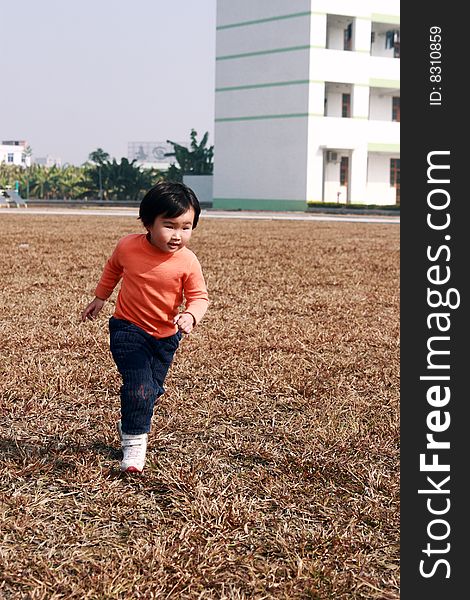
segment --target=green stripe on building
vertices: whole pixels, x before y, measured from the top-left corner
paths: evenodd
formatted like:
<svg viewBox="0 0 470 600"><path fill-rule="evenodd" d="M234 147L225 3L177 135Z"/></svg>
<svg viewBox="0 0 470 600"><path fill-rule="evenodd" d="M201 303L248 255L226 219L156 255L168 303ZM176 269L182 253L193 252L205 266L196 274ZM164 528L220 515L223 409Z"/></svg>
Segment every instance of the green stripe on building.
<svg viewBox="0 0 470 600"><path fill-rule="evenodd" d="M309 80L294 80L290 81L286 81L266 83L256 84L243 85L239 86L231 86L216 88L215 91L218 92L222 92L240 90L257 89L283 86L298 85L313 83L316 83Z"/></svg>
<svg viewBox="0 0 470 600"><path fill-rule="evenodd" d="M226 198L214 198L212 208L217 209L222 209L259 210L297 211L305 211L307 207L306 200L267 199Z"/></svg>
<svg viewBox="0 0 470 600"><path fill-rule="evenodd" d="M245 53L233 55L227 55L216 57L216 61L225 60L229 60L263 55L296 51L306 50L310 49L310 45L304 45L300 46L295 46L291 47L279 48L272 49L259 51Z"/></svg>
<svg viewBox="0 0 470 600"><path fill-rule="evenodd" d="M343 117L328 117L321 113L290 113L286 114L280 114L258 115L247 116L227 117L223 117L215 118L214 121L219 123L222 122L231 122L248 121L293 118L338 118L338 119ZM356 116L354 117L349 117L346 119L350 121L355 120L368 120L368 116Z"/></svg>
<svg viewBox="0 0 470 600"><path fill-rule="evenodd" d="M215 88L215 92L224 92L244 90L289 86L296 85L319 84L324 84L326 81L318 80L293 80L289 81L269 82L266 83L250 84L234 86L227 86ZM388 87L390 88L399 87L399 82L392 82L387 80L381 80L385 84L379 85L378 80L373 80L374 84L373 86L367 83L348 82L352 85L360 87ZM398 83L397 87L393 84Z"/></svg>
<svg viewBox="0 0 470 600"><path fill-rule="evenodd" d="M214 122L224 122L245 121L256 120L271 119L298 118L307 117L310 115L307 113L293 113L291 114L278 114L266 115L244 116L234 117L216 118Z"/></svg>
<svg viewBox="0 0 470 600"><path fill-rule="evenodd" d="M224 25L220 25L215 28L218 30L222 30L232 28L247 26L270 22L288 19L308 16L312 14L310 10L305 12L301 12L282 15L247 21L228 24Z"/></svg>
<svg viewBox="0 0 470 600"><path fill-rule="evenodd" d="M249 26L295 18L299 18L314 15L318 15L325 16L327 13L320 11L304 11L300 12L287 14L269 17L219 25L215 29L219 31L234 28ZM358 16L355 18L365 21L369 21L399 25L400 23L400 16L376 13L372 13L371 16Z"/></svg>

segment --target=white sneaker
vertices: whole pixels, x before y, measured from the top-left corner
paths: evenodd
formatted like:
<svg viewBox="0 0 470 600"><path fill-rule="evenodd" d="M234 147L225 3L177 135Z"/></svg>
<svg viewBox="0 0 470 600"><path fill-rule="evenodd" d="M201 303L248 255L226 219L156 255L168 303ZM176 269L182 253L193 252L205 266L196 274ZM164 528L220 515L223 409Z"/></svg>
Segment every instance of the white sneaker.
<svg viewBox="0 0 470 600"><path fill-rule="evenodd" d="M121 442L121 446L123 453L123 459L121 463L121 471L129 473L137 472L142 473L145 464L147 443L148 434L132 435L124 433L121 427L121 421L117 421L117 427Z"/></svg>

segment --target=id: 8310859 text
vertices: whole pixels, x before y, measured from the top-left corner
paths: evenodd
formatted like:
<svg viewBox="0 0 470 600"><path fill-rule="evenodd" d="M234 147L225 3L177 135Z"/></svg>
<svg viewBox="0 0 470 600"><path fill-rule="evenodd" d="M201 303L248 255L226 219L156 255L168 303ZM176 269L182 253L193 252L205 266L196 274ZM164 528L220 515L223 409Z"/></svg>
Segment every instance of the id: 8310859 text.
<svg viewBox="0 0 470 600"><path fill-rule="evenodd" d="M442 54L442 31L440 26L431 26L429 29L429 81L431 86L431 90L429 94L429 106L442 106L442 60L441 62Z"/></svg>

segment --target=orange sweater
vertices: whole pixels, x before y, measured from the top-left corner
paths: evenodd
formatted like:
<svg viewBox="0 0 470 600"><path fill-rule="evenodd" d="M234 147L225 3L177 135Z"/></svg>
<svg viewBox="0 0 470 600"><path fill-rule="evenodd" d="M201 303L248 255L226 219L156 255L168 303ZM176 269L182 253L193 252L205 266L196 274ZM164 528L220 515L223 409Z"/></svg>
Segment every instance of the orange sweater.
<svg viewBox="0 0 470 600"><path fill-rule="evenodd" d="M176 333L177 327L173 322L174 317L178 314L179 308L185 300L185 311L193 314L196 324L203 318L208 306L208 295L200 263L194 253L185 247L174 253L166 253L153 246L147 239L145 234L130 234L120 240L111 256L106 263L100 280L95 291L96 297L107 300L122 277L122 283L118 294L114 316L131 322L140 327L148 333L158 338L168 337Z"/></svg>

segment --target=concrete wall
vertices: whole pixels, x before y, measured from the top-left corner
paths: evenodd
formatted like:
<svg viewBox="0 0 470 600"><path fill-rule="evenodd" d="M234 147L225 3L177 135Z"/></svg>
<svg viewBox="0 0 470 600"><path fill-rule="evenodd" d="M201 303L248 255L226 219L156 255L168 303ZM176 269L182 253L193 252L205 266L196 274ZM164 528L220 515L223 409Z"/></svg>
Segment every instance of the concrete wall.
<svg viewBox="0 0 470 600"><path fill-rule="evenodd" d="M307 147L307 127L309 99L310 0L242 0L238 2L218 0L218 27L216 49L216 84L214 180L214 207L299 208L305 207Z"/></svg>
<svg viewBox="0 0 470 600"><path fill-rule="evenodd" d="M193 190L201 205L208 205L212 206L213 196L213 175L183 175L183 183Z"/></svg>
<svg viewBox="0 0 470 600"><path fill-rule="evenodd" d="M392 91L388 90L376 90L371 87L370 94L370 99L369 118L372 120L391 121L392 117L392 104L394 96L400 96L399 90Z"/></svg>
<svg viewBox="0 0 470 600"><path fill-rule="evenodd" d="M374 153L369 153L368 168L368 180L366 201L371 204L376 204L383 205L396 203L396 189L390 185L390 158L399 158L398 154L393 155Z"/></svg>

